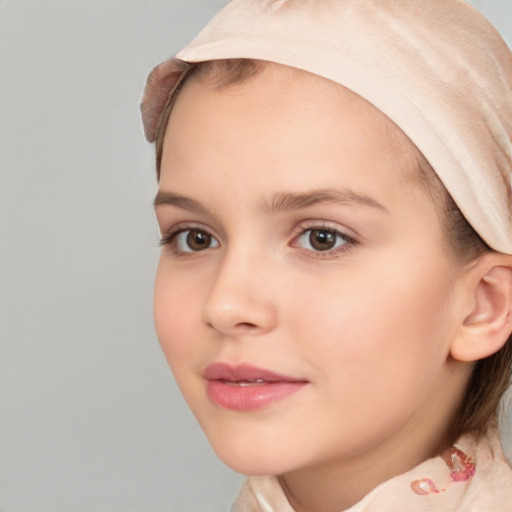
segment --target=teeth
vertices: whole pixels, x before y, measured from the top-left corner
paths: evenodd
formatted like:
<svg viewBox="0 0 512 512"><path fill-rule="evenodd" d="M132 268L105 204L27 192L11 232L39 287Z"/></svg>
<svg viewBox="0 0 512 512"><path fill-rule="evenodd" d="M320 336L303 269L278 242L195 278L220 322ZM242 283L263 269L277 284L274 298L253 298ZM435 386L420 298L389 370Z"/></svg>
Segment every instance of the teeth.
<svg viewBox="0 0 512 512"><path fill-rule="evenodd" d="M258 380L253 380L233 381L226 381L227 385L244 387L251 386L256 386L265 384L265 381L261 379L256 379Z"/></svg>

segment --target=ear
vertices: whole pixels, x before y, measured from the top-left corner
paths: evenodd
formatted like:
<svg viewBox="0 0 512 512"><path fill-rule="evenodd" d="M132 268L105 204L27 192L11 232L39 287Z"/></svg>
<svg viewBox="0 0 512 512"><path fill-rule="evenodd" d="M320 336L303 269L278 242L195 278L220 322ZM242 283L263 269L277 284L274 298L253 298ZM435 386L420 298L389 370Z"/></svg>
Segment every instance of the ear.
<svg viewBox="0 0 512 512"><path fill-rule="evenodd" d="M478 260L468 271L464 278L464 283L467 300L464 305L466 309L462 316L463 320L451 345L451 356L457 360L469 362L485 358L499 351L507 341L512 331L512 257L499 253L488 253Z"/></svg>

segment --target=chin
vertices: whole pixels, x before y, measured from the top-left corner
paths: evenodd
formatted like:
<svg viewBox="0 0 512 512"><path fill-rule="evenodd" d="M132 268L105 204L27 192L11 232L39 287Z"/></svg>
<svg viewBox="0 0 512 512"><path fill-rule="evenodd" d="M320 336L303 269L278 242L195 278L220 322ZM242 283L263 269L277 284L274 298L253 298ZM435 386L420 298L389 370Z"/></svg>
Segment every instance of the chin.
<svg viewBox="0 0 512 512"><path fill-rule="evenodd" d="M219 458L224 464L234 471L241 474L249 476L268 476L281 474L290 470L293 463L287 455L279 452L272 447L263 445L257 442L235 443L222 443L210 440L212 447Z"/></svg>
<svg viewBox="0 0 512 512"><path fill-rule="evenodd" d="M270 408L251 414L224 410L217 407L212 407L206 403L205 407L197 408L196 418L216 455L224 464L237 473L253 476L263 476L276 475L292 471L309 464L315 455L313 450L318 444L308 442L300 429L295 428L301 418L294 417L290 420L285 413L277 414L283 411Z"/></svg>
<svg viewBox="0 0 512 512"><path fill-rule="evenodd" d="M232 470L240 474L248 476L269 476L282 474L286 469L282 464L274 463L268 460L255 460L251 457L246 457L239 454L235 454L229 457L225 457L218 454L221 461Z"/></svg>

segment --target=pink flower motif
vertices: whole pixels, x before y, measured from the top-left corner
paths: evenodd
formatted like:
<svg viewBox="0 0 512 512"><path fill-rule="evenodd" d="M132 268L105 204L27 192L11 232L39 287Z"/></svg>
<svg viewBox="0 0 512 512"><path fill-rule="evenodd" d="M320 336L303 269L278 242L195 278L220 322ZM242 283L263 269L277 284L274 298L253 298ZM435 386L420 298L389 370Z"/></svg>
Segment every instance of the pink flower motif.
<svg viewBox="0 0 512 512"><path fill-rule="evenodd" d="M462 482L471 480L475 473L475 465L473 459L457 448L453 447L450 451L443 456L443 458L451 471L450 477L452 482ZM412 490L415 494L422 495L438 494L445 491L446 489L439 490L431 479L427 478L412 481L411 486Z"/></svg>
<svg viewBox="0 0 512 512"><path fill-rule="evenodd" d="M411 487L414 493L420 495L438 494L440 492L436 487L434 483L431 479L427 478L422 479L413 481L411 484Z"/></svg>
<svg viewBox="0 0 512 512"><path fill-rule="evenodd" d="M475 471L475 465L471 457L468 456L463 452L457 448L453 448L450 454L450 458L447 463L452 471L451 476L453 482L459 482L471 480L474 475Z"/></svg>

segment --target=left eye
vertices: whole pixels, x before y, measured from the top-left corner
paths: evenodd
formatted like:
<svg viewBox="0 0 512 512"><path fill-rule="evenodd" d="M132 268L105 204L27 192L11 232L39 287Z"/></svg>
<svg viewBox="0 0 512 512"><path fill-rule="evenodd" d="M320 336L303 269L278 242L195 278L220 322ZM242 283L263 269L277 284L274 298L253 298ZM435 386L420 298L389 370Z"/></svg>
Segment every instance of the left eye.
<svg viewBox="0 0 512 512"><path fill-rule="evenodd" d="M219 243L212 235L205 231L196 229L190 229L188 230L184 230L175 235L175 239L176 249L180 252L196 252L211 248L219 247Z"/></svg>
<svg viewBox="0 0 512 512"><path fill-rule="evenodd" d="M305 230L298 238L298 245L305 249L322 252L331 250L341 246L349 242L348 237L333 229L327 228L314 228Z"/></svg>

